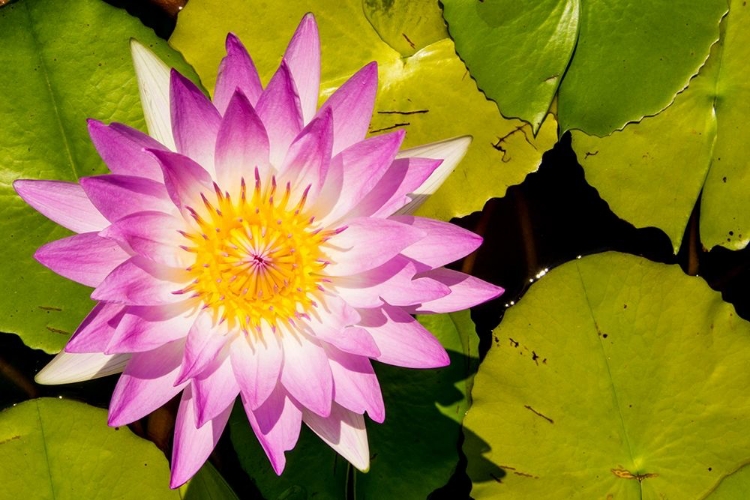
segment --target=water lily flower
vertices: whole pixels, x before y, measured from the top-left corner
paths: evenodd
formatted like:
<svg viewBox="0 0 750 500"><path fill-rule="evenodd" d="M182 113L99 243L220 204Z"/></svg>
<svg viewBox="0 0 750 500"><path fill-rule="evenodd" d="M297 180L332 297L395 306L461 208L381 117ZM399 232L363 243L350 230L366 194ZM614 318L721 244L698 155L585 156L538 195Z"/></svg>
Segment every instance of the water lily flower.
<svg viewBox="0 0 750 500"><path fill-rule="evenodd" d="M238 394L252 427L277 474L285 468L285 452L295 447L302 422L361 471L369 468L369 454L363 413L382 423L386 412L371 360L411 368L443 367L450 362L445 350L411 315L458 311L498 296L503 289L443 266L476 250L482 238L451 224L409 215L449 174L468 148L469 138L460 138L400 152L404 131L366 137L377 88L377 64L369 63L340 87L319 107L320 49L316 20L309 13L301 22L271 80L263 87L248 52L234 35L228 35L212 102L192 83L135 41L132 50L149 136L125 125L89 120L90 138L112 173L80 179L78 183L21 179L13 184L19 195L40 213L78 234L42 246L35 259L60 275L92 288L96 305L60 354L36 376L39 384L67 383L122 372L110 402L109 426L122 426L141 418L181 393L173 446L171 487L182 485L201 467L220 438Z"/></svg>

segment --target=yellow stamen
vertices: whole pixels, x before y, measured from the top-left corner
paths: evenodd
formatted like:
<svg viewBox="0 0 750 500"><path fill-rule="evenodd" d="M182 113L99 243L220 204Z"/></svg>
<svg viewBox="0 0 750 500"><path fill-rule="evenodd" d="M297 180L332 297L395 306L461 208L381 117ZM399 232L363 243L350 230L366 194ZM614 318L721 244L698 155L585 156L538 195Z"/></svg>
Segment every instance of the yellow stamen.
<svg viewBox="0 0 750 500"><path fill-rule="evenodd" d="M320 273L328 264L320 247L335 232L322 230L313 224L313 220L301 213L307 197L307 189L296 207L288 208L291 186L286 184L283 195L275 198L276 180L272 178L271 186L264 190L256 169L256 182L252 193L247 192L245 180L241 181L239 197L236 203L214 183L213 192L201 194L202 205L200 214L192 208L187 208L195 223L195 231L180 233L189 241L180 248L196 258L186 270L195 278L192 283L174 294L192 294L205 308L213 311L217 321L227 321L230 328L238 328L249 333L259 332L264 321L274 330L282 322L294 325L294 319L307 316L307 312L318 305L314 298L320 296L324 279Z"/></svg>

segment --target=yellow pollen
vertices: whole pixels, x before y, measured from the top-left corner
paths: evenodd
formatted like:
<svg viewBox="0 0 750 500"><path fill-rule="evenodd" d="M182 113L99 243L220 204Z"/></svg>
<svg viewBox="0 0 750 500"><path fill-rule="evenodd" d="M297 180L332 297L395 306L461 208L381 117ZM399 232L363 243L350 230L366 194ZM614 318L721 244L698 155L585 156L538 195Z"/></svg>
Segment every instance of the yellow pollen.
<svg viewBox="0 0 750 500"><path fill-rule="evenodd" d="M264 190L256 170L256 185L250 194L243 178L238 200L233 200L214 183L214 192L201 194L203 206L199 211L191 207L186 209L195 221L195 231L181 233L188 242L181 249L195 255L195 261L186 269L194 279L188 286L173 293L187 295L213 311L217 321L227 321L230 329L239 328L246 332L258 332L264 322L274 329L281 323L293 323L296 318L305 317L310 309L316 305L315 297L320 293L322 280L321 271L328 265L320 246L335 232L321 230L313 225L313 220L301 214L306 198L307 190L296 205L290 207L290 187L288 183L282 193L277 192L276 179L272 178L271 186Z"/></svg>

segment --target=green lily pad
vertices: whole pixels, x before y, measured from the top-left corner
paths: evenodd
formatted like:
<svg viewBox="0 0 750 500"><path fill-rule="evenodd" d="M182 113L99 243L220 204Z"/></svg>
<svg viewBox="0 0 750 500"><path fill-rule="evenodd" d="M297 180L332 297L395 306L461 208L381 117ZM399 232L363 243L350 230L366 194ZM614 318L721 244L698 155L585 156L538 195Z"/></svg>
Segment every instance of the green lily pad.
<svg viewBox="0 0 750 500"><path fill-rule="evenodd" d="M434 0L363 0L363 9L366 17L376 31L384 41L403 56L408 57L430 44L448 36L445 24L442 19L439 4Z"/></svg>
<svg viewBox="0 0 750 500"><path fill-rule="evenodd" d="M490 498L536 499L540 498L701 499L750 459L750 397L746 394L750 378L750 326L701 279L684 275L678 266L668 266L625 254L605 253L570 262L554 270L537 282L515 307L509 309L494 335L495 341L476 377L473 392L474 403L464 423L469 431L464 448L468 458L468 472L473 482L472 496L478 500Z"/></svg>
<svg viewBox="0 0 750 500"><path fill-rule="evenodd" d="M111 428L107 426L106 411L73 401L49 398L26 401L0 413L0 481L4 498L44 500L48 499L63 500L106 500L113 499L152 500L180 499L178 492L169 489L169 466L163 454L150 442L137 437L127 427Z"/></svg>
<svg viewBox="0 0 750 500"><path fill-rule="evenodd" d="M237 405L230 420L231 438L242 465L268 500L340 499L347 497L346 492L353 488L356 498L424 499L431 492L447 483L458 461L457 447L461 422L469 404L467 398L478 361L477 347L478 342L468 310L457 314L419 317L420 321L438 337L450 354L451 366L437 370L411 370L378 364L376 368L383 393L386 407L386 421L382 424L367 422L372 467L368 473L359 473L305 427L296 448L287 453L287 467L280 477L276 476L249 426L241 405Z"/></svg>
<svg viewBox="0 0 750 500"><path fill-rule="evenodd" d="M535 139L530 127L519 120L505 120L497 112L496 106L485 98L468 74L465 66L455 53L453 42L444 37L426 45L410 56L404 56L398 33L428 33L421 37L414 35L415 48L436 37L437 30L420 28L434 26L440 13L428 2L417 2L408 8L395 8L408 2L396 2L389 11L393 17L371 11L368 0L310 0L278 3L238 0L191 0L179 16L176 30L169 41L193 64L207 88L213 88L219 62L224 53L224 42L227 32L234 32L243 40L255 61L262 80L267 81L278 65L287 43L301 17L309 10L316 15L321 35L322 53L321 94L323 99L361 67L373 60L378 61L380 87L370 131L374 133L401 128L407 129L405 148L457 136L472 135L474 140L465 158L440 190L422 206L420 214L445 220L480 210L488 198L503 196L507 187L522 182L526 175L538 168L543 153L556 142L557 131L554 117L548 117Z"/></svg>
<svg viewBox="0 0 750 500"><path fill-rule="evenodd" d="M522 118L537 127L546 113L559 86L558 108L561 131L580 129L592 135L604 136L632 121L660 112L671 103L676 93L685 88L708 56L709 48L719 37L719 21L727 9L726 0L662 2L624 2L567 0L526 3L509 0L470 2L459 0L444 0L444 13L458 50L483 91L496 102L504 115Z"/></svg>
<svg viewBox="0 0 750 500"><path fill-rule="evenodd" d="M721 42L713 47L710 58L686 91L677 96L673 105L662 113L602 139L573 132L573 147L584 170L588 182L597 189L615 213L639 227L654 226L664 230L672 240L676 253L694 205L702 190L700 228L702 243L709 249L718 245L731 249L743 249L750 241L750 213L747 209L750 198L750 144L747 139L749 129L745 118L750 110L750 85L746 63L750 55L750 33L744 28L750 21L750 10L740 0L732 2L730 13L722 24Z"/></svg>
<svg viewBox="0 0 750 500"><path fill-rule="evenodd" d="M238 498L231 488L210 462L206 462L193 477L178 490L182 500L238 500Z"/></svg>
<svg viewBox="0 0 750 500"><path fill-rule="evenodd" d="M558 90L563 75L572 55L578 35L580 5L578 0L546 0L530 3L510 1L468 2L461 0L443 0L444 14L455 41L457 51L469 68L473 77L487 96L495 101L503 115L520 118L531 123L535 131L541 125Z"/></svg>
<svg viewBox="0 0 750 500"><path fill-rule="evenodd" d="M32 210L13 191L11 182L20 178L76 181L79 177L104 173L106 169L89 140L86 128L86 118L91 117L107 122L118 121L143 129L145 125L130 55L129 39L134 37L151 48L164 60L190 75L194 75L184 61L149 29L126 13L99 0L60 2L49 0L21 1L0 8L0 89L0 128L0 194L3 210L0 226L4 239L0 249L0 280L7 285L0 306L0 331L18 334L28 346L54 353L61 349L71 333L91 308L90 290L58 276L37 263L32 256L42 244L71 234Z"/></svg>
<svg viewBox="0 0 750 500"><path fill-rule="evenodd" d="M746 465L729 475L720 482L715 490L705 497L708 500L734 500L746 498L750 498L750 465Z"/></svg>

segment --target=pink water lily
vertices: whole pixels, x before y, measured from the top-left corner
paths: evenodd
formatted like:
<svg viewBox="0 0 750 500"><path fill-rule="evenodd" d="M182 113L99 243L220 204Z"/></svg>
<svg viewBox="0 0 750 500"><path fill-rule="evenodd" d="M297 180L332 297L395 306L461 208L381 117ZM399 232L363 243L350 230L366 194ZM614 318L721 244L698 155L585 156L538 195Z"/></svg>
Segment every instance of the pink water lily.
<svg viewBox="0 0 750 500"><path fill-rule="evenodd" d="M379 423L385 419L383 400L370 360L411 368L442 367L450 362L444 348L410 315L458 311L500 295L502 289L443 266L474 251L482 239L451 224L409 215L439 186L467 150L469 138L460 138L400 152L404 131L366 138L377 87L377 68L374 62L359 70L319 108L320 51L316 20L308 14L298 27L274 76L263 89L253 63L237 37L228 35L212 102L189 80L168 67L137 42L132 49L149 135L123 125L89 121L90 137L112 174L82 178L79 183L19 179L14 185L19 195L42 214L78 234L42 246L34 257L56 273L95 289L90 297L98 302L61 353L37 376L39 383L67 383L122 372L109 407L109 425L122 426L143 417L181 393L172 458L172 488L183 484L201 467L219 439L238 394L252 427L277 474L285 468L285 452L295 446L303 422L358 469L367 470L370 461L363 413Z"/></svg>

